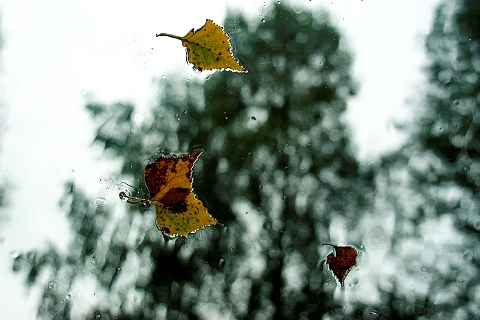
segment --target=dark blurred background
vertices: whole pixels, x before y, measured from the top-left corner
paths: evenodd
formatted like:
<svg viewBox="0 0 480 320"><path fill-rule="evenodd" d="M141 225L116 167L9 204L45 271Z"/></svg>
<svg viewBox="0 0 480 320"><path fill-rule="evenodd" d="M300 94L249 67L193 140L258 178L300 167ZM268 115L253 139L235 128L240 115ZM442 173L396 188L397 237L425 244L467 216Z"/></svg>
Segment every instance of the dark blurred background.
<svg viewBox="0 0 480 320"><path fill-rule="evenodd" d="M42 293L37 315L40 319L274 319L475 319L480 317L480 256L479 139L480 4L476 1L460 0L439 5L426 45L430 61L426 70L429 77L414 121L400 125L410 136L401 150L383 157L378 164L361 164L354 156L348 131L341 118L358 87L352 76L352 52L339 46L341 32L331 24L327 13L303 11L282 4L274 5L263 21L251 22L238 12L230 12L223 24L231 39L235 55L249 73L216 72L204 82L171 80L173 75L158 80L158 100L140 125L134 119L135 105L120 102L110 105L90 101L85 107L96 126L94 145L103 147L105 157L123 163L114 180L132 183L134 196L148 197L142 174L144 166L158 155L187 153L198 147L205 149L194 170L194 191L220 223L183 238L166 241L155 227L153 206L125 204L122 210L88 197L73 181L67 181L60 205L68 217L73 236L66 253L51 245L17 255L12 269L26 278L26 287L41 286ZM354 245L360 252L357 267L348 275L343 289L323 264L330 249L323 243ZM72 291L89 289L98 298L90 305L76 305Z"/></svg>

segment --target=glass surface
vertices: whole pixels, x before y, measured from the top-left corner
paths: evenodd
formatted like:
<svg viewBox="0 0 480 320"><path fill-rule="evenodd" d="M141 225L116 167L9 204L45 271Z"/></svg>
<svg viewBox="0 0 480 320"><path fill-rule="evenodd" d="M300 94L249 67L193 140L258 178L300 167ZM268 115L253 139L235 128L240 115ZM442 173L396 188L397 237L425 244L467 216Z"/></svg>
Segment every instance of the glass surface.
<svg viewBox="0 0 480 320"><path fill-rule="evenodd" d="M480 6L476 1L315 1L183 1L128 3L3 1L1 7L1 100L0 277L2 281L0 319L471 319L480 318L480 214L480 142L479 138ZM194 193L218 222L182 237L168 237L157 228L156 214L190 215L184 185L153 202L128 203L121 194L144 199L157 196L146 186L143 168L160 156L184 155L203 151L192 170ZM234 56L249 72L195 71L187 61L185 49L178 39L155 36L163 32L181 37L203 26L207 18L222 26L229 37ZM353 263L346 263L345 252L359 252Z"/></svg>

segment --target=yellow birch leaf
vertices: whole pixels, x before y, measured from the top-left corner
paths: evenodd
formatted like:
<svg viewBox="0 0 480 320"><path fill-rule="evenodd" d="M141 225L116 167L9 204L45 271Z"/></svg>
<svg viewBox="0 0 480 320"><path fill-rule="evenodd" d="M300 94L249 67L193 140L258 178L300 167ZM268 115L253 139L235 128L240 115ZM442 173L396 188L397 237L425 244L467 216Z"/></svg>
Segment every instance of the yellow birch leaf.
<svg viewBox="0 0 480 320"><path fill-rule="evenodd" d="M192 28L185 36L181 37L166 33L161 33L156 35L157 37L161 36L165 36L181 40L183 46L187 48L187 61L192 64L196 70L200 71L207 70L219 70L226 69L241 72L247 72L247 70L241 66L232 54L232 48L230 44L228 35L224 32L222 27L216 24L212 20L207 19L205 24L199 29L195 31Z"/></svg>

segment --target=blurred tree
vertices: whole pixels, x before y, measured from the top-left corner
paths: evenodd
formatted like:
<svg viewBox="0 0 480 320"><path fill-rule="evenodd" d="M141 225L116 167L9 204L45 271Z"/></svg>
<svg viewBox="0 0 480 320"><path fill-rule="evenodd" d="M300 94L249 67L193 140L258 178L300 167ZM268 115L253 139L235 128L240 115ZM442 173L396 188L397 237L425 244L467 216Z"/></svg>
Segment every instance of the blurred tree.
<svg viewBox="0 0 480 320"><path fill-rule="evenodd" d="M3 178L1 183L0 184L0 210L4 208L6 205L6 199L8 183L5 178ZM3 101L0 101L0 133L3 133L5 129L6 119L7 109L5 105L4 106ZM6 220L7 219L6 215L2 212L0 212L0 223ZM0 49L2 49L3 45L3 37L1 37L1 28L0 31ZM0 236L0 244L3 240ZM1 17L0 19L0 25L1 23Z"/></svg>
<svg viewBox="0 0 480 320"><path fill-rule="evenodd" d="M14 270L28 269L28 284L34 284L40 273L48 269L50 284L45 286L39 312L41 318L64 318L69 314L86 312L78 303L72 303L72 292L88 283L95 283L98 302L86 318L121 319L157 318L167 315L169 319L321 318L325 314L343 313L342 306L332 298L336 281L322 270L322 243L348 240L352 244L360 245L361 237L356 234L349 236L347 230L353 229L372 198L372 174L361 170L351 151L347 132L340 118L356 89L350 75L351 56L339 46L340 34L329 22L327 14L303 12L279 4L274 5L262 21L250 23L241 15L229 14L224 25L242 65L249 69L248 73L217 72L203 84L193 81L160 80L159 101L151 116L139 125L133 118L134 106L122 104L106 107L98 103L86 106L99 126L94 140L104 146L106 153L122 161L122 169L117 180L138 181L138 188L134 193L144 197L148 194L141 175L147 162L142 160L158 153L187 152L202 146L206 151L196 166L194 188L220 225L202 230L184 240L165 241L153 225L153 209L146 206L131 206L120 203L128 212L95 205L69 182L62 204L68 213L74 235L69 251L63 255L54 249L23 255L16 259Z"/></svg>
<svg viewBox="0 0 480 320"><path fill-rule="evenodd" d="M384 216L393 217L387 225L393 225L388 256L384 261L385 276L379 280L379 289L383 294L377 309L385 318L400 319L419 317L441 319L480 319L480 310L478 302L480 298L480 210L480 112L480 5L478 1L458 0L446 1L438 7L432 29L426 40L426 48L431 61L428 69L429 81L424 105L414 125L411 140L398 152L382 159L382 167L377 177L377 190L387 190L377 197ZM365 309L365 305L360 305L357 310Z"/></svg>

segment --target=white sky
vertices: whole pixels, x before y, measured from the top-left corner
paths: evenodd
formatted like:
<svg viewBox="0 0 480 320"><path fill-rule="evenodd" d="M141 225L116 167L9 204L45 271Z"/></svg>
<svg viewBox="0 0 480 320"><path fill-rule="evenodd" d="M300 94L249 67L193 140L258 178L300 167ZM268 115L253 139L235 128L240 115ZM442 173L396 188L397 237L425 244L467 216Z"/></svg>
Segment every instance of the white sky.
<svg viewBox="0 0 480 320"><path fill-rule="evenodd" d="M103 194L97 179L112 172L99 160L100 154L89 147L93 137L93 126L84 109L84 97L90 93L100 101L107 103L127 99L144 111L154 100L153 78L168 74L175 69L178 78L198 77L186 63L184 49L175 39L155 38L155 33L164 32L183 35L192 28L199 28L208 17L221 24L224 18L226 5L243 10L250 16L261 20L267 9L264 1L247 0L227 2L186 0L166 1L81 1L73 2L58 0L36 1L0 0L1 27L4 46L0 53L3 67L0 71L1 99L7 110L7 130L0 135L0 176L11 184L8 213L11 220L0 228L0 284L0 319L35 319L37 292L28 293L22 284L24 276L11 274L12 257L17 252L39 247L46 238L64 248L68 240L67 225L58 205L63 183L74 176L76 182L94 198L102 195L116 200L117 194ZM333 23L345 34L343 39L354 54L354 76L360 84L360 94L350 102L346 118L352 129L353 140L363 161L376 161L378 153L397 148L402 137L393 130L392 121L408 119L412 106L408 106L407 100L418 97L417 87L422 84L421 68L424 64L424 37L429 30L437 0L368 1L296 0L296 4L325 8L332 13Z"/></svg>

